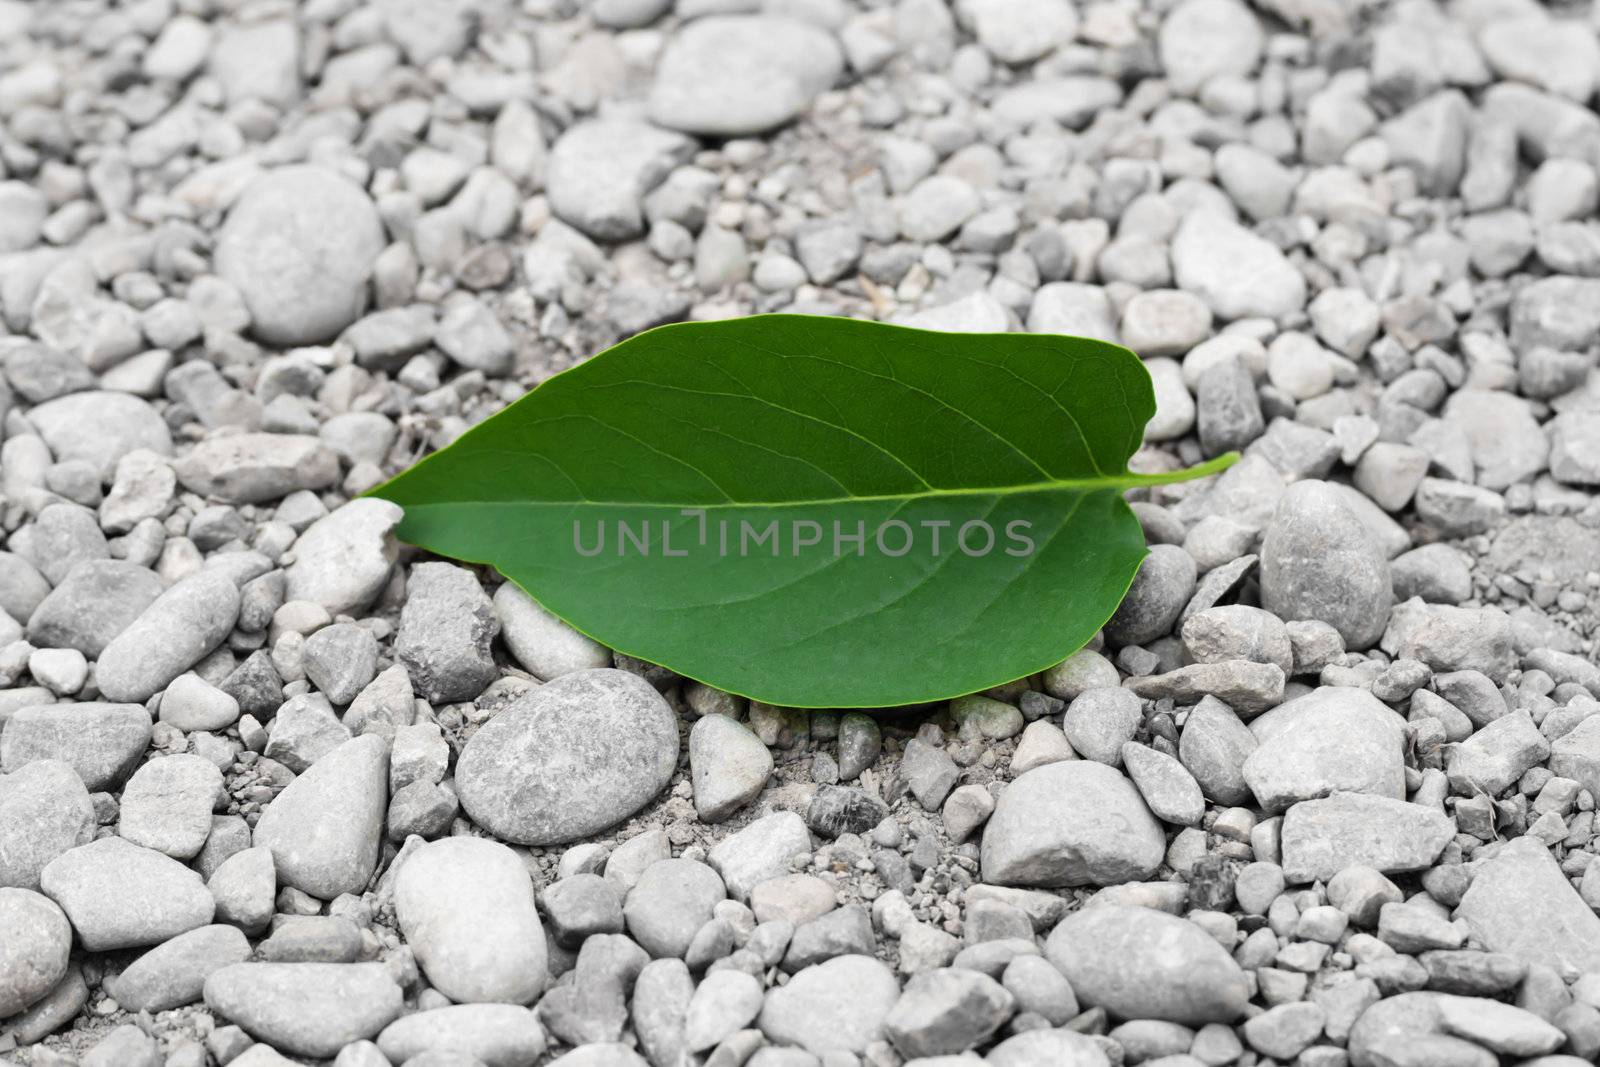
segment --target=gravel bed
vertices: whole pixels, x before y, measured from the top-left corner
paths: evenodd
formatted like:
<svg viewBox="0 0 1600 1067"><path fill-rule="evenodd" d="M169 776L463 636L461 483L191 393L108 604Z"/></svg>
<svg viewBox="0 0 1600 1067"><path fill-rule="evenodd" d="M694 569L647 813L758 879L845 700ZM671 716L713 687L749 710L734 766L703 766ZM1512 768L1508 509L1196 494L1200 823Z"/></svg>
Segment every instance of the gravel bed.
<svg viewBox="0 0 1600 1067"><path fill-rule="evenodd" d="M1594 657L1600 590L1600 113L1600 40L1590 8L1519 0L952 0L0 0L0 1064L81 1067L963 1067L1576 1067L1600 1057L1600 669ZM567 627L493 572L430 558L394 541L398 507L359 495L588 354L658 323L778 311L854 316L945 330L1060 332L1118 340L1145 357L1159 402L1134 468L1156 472L1243 450L1223 475L1136 494L1151 553L1124 605L1090 646L1040 676L945 704L876 714L779 708L732 697L611 651Z"/></svg>

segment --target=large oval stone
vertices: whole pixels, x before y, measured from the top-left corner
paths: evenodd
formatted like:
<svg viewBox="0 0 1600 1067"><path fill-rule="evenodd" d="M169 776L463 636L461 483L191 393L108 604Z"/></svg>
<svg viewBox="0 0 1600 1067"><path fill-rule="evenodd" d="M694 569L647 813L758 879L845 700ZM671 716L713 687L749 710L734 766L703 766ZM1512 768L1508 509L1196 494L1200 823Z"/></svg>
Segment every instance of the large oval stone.
<svg viewBox="0 0 1600 1067"><path fill-rule="evenodd" d="M41 872L41 889L64 910L84 948L95 952L157 944L212 922L216 902L197 873L181 863L157 851L137 846L118 837L108 837L74 848L51 861Z"/></svg>
<svg viewBox="0 0 1600 1067"><path fill-rule="evenodd" d="M1045 955L1065 976L1084 1005L1102 1007L1118 1019L1159 1019L1191 1025L1234 1021L1243 1013L1251 991L1237 962L1208 934L1193 922L1147 908L1107 905L1090 907L1065 917L1052 932L1045 945Z"/></svg>
<svg viewBox="0 0 1600 1067"><path fill-rule="evenodd" d="M246 962L229 965L211 973L204 981L204 997L207 1007L270 1046L294 1055L320 1059L330 1059L348 1044L373 1037L400 1014L405 996L383 963L369 962L348 964Z"/></svg>
<svg viewBox="0 0 1600 1067"><path fill-rule="evenodd" d="M502 839L530 846L569 842L615 825L641 809L668 784L680 756L677 718L661 695L637 675L604 667L566 675L530 693L480 727L464 747L457 765L456 784L462 806L474 821Z"/></svg>
<svg viewBox="0 0 1600 1067"><path fill-rule="evenodd" d="M364 190L340 175L322 167L303 165L280 168L254 181L235 204L218 236L214 258L218 274L238 288L251 313L254 334L266 343L288 347L329 341L359 317L367 303L367 286L374 261L384 245L384 230L376 208Z"/></svg>
<svg viewBox="0 0 1600 1067"><path fill-rule="evenodd" d="M494 841L464 836L443 839L423 845L404 861L395 879L395 907L398 924L432 985L456 1002L502 1002L524 1005L536 999L546 983L547 946L536 910L533 887L527 867L509 847Z"/></svg>

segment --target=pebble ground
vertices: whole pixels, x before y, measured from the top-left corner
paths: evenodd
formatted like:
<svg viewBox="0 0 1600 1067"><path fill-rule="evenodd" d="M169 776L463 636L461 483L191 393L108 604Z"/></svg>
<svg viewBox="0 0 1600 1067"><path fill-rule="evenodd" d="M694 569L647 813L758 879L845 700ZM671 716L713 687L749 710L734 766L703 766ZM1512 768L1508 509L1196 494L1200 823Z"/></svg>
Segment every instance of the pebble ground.
<svg viewBox="0 0 1600 1067"><path fill-rule="evenodd" d="M1600 506L1599 20L1589 7L1518 0L1178 0L307 0L0 0L0 1063L34 1067L543 1067L1251 1067L1576 1067L1600 1057L1600 878L1593 825L1600 786ZM359 495L563 368L654 324L774 311L857 316L938 329L1074 333L1123 342L1146 360L1159 402L1135 468L1162 471L1238 448L1245 458L1218 478L1148 492L1133 503L1153 550L1124 605L1091 646L1043 675L946 705L877 714L791 711L736 699L612 652L570 630L493 573L431 559L394 542L397 508Z"/></svg>

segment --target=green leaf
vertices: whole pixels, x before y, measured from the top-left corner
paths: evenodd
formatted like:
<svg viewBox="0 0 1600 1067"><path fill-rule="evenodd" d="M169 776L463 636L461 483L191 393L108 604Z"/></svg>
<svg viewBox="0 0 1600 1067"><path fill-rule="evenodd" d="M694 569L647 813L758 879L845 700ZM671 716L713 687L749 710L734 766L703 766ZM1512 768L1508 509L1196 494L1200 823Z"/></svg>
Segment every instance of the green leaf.
<svg viewBox="0 0 1600 1067"><path fill-rule="evenodd" d="M1126 466L1155 407L1149 376L1137 356L1110 343L1060 336L944 334L841 318L775 315L717 322L670 325L641 334L556 377L372 493L404 507L400 538L448 557L493 565L568 623L610 646L727 691L776 704L806 707L878 707L937 700L987 688L1048 668L1087 642L1117 608L1145 554L1142 532L1121 491L1212 474L1231 463L1231 454L1191 470L1157 475L1130 475ZM970 527L963 549L954 534L974 520L987 523L995 542L985 555L982 527ZM777 524L777 554L754 536ZM798 547L813 531L795 522L819 524L822 543ZM1035 544L1026 555L1007 527ZM861 551L848 537L866 532Z"/></svg>

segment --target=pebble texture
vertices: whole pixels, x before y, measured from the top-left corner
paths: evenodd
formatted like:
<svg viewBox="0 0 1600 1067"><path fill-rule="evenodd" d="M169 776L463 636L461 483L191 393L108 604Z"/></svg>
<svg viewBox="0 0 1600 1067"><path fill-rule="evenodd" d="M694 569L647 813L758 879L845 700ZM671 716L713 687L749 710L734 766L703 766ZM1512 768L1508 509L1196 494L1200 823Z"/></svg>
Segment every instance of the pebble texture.
<svg viewBox="0 0 1600 1067"><path fill-rule="evenodd" d="M1593 371L1600 328L1600 42L1591 13L1569 5L1153 0L610 0L515 3L0 3L0 994L0 1058L30 1067L278 1067L309 1060L341 1067L907 1067L1574 1066L1600 1055L1595 800L1600 794L1600 391ZM1060 332L1128 345L1150 372L1155 407L1130 468L1161 473L1238 450L1220 476L1127 493L1151 552L1103 633L1059 664L980 694L895 711L776 708L684 678L579 634L488 568L405 547L431 520L364 494L593 352L665 323L764 313L844 315L949 332ZM681 425L684 434L756 434L736 413ZM1048 421L995 412L1009 434L1058 433Z"/></svg>

